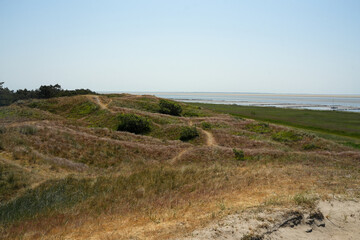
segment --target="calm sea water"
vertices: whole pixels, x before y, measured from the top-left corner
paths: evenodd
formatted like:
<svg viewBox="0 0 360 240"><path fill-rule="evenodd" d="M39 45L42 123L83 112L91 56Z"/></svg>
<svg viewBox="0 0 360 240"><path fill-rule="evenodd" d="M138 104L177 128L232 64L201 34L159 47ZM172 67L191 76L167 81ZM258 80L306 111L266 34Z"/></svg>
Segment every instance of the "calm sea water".
<svg viewBox="0 0 360 240"><path fill-rule="evenodd" d="M303 109L326 110L349 111L360 112L360 95L324 95L302 94L272 94L250 93L214 93L204 92L200 93L190 92L129 92L133 94L150 95L187 102L213 103L214 104L232 104L248 106L264 106L273 107L292 108Z"/></svg>

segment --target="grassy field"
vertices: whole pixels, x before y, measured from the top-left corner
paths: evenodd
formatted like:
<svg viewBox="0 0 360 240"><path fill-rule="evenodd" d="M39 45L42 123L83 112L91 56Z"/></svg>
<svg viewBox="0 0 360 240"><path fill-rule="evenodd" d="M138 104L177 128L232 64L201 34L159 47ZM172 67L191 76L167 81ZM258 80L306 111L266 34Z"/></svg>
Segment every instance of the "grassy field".
<svg viewBox="0 0 360 240"><path fill-rule="evenodd" d="M279 124L296 127L304 129L317 131L319 132L355 138L360 140L360 113L350 112L328 111L305 110L293 109L289 109L270 107L241 106L235 105L211 104L197 103L189 103L192 105L201 107L221 113L232 114L230 115L259 120ZM360 145L356 147L360 148Z"/></svg>
<svg viewBox="0 0 360 240"><path fill-rule="evenodd" d="M92 237L96 239L166 239L180 237L205 224L235 212L240 212L249 207L262 208L302 206L311 208L315 201L333 196L360 197L360 151L350 145L339 144L337 135L331 134L325 129L320 133L302 129L257 121L239 114L230 106L233 116L217 112L227 110L221 108L213 110L205 109L206 105L181 104L183 111L179 117L159 113L159 98L152 96L139 96L126 94L110 95L65 97L50 99L22 101L0 109L0 239L88 239ZM120 114L134 114L149 121L150 130L141 134L117 130ZM350 116L331 121L332 131L357 131L340 127L351 122ZM184 128L198 133L190 141L180 141ZM263 116L260 107L254 116ZM325 132L334 139L322 137Z"/></svg>

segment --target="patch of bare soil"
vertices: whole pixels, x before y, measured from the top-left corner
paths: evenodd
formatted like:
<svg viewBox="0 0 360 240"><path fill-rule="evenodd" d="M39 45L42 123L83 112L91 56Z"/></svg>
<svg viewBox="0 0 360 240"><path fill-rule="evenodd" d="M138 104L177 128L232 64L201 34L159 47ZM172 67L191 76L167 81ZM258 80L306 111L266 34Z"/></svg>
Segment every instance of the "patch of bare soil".
<svg viewBox="0 0 360 240"><path fill-rule="evenodd" d="M305 210L300 208L293 210L288 209L266 210L248 210L239 214L231 215L220 221L212 224L206 228L194 231L188 236L182 239L200 240L205 239L226 239L267 240L290 239L325 240L340 240L360 239L360 201L347 201L333 200L331 201L320 201L314 210Z"/></svg>

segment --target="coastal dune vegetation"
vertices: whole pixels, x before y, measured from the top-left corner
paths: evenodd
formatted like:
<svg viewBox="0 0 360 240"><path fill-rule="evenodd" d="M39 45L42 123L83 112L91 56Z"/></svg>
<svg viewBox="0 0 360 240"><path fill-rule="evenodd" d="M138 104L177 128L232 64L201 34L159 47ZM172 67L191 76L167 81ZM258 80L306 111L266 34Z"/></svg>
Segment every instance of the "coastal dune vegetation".
<svg viewBox="0 0 360 240"><path fill-rule="evenodd" d="M0 108L0 239L61 239L65 238L80 239L96 238L101 239L165 239L181 237L210 222L249 208L297 207L312 208L318 200L339 196L346 198L360 198L360 152L355 142L347 144L335 138L325 137L320 133L308 130L321 128L310 121L304 121L302 127L285 125L271 113L272 109L239 110L231 107L216 108L210 105L181 103L146 95L116 94L88 94L37 99L31 98L21 100ZM343 133L348 137L357 137L357 128L349 129L339 125L342 120L336 121L329 120L324 129L330 129L326 134ZM346 114L346 119L356 125L360 115ZM304 120L311 114L317 119L318 112L304 112Z"/></svg>

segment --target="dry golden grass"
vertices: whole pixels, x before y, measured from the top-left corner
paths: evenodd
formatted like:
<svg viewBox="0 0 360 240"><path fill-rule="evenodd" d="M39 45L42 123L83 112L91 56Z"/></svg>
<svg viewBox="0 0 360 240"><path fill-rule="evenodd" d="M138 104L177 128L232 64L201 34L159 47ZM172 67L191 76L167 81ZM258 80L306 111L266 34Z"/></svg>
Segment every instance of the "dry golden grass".
<svg viewBox="0 0 360 240"><path fill-rule="evenodd" d="M250 207L292 206L298 204L311 204L314 199L327 197L331 194L353 197L360 197L360 152L309 133L276 125L263 125L255 121L240 119L225 115L188 107L186 111L198 114L198 117L175 117L156 113L158 99L152 96L121 95L68 97L49 100L35 100L1 109L0 120L1 163L20 177L28 173L28 184L10 194L13 199L0 202L0 208L17 216L11 221L1 215L0 239L164 239L179 237L214 220ZM146 135L136 135L131 133L114 131L117 113L129 112L148 117L152 122L152 131ZM32 215L26 215L11 207L14 202L29 199L33 197L46 206L39 205ZM178 141L178 128L190 125L197 126L200 137L188 142ZM244 151L245 161L235 160L233 148ZM63 200L57 201L52 189L61 189ZM201 130L203 121L208 123L209 129ZM44 200L42 196L53 198L50 202Z"/></svg>

